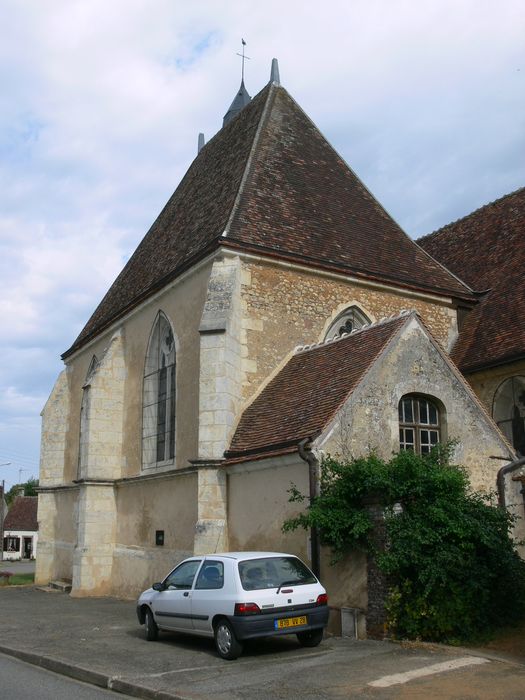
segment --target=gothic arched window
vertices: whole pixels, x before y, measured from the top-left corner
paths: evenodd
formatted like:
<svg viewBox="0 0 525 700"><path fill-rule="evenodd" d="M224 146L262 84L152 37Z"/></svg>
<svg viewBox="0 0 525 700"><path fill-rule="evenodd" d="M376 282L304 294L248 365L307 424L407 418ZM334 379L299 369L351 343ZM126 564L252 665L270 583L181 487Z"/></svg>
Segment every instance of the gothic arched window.
<svg viewBox="0 0 525 700"><path fill-rule="evenodd" d="M175 417L176 395L176 357L174 337L171 326L164 314L159 313L151 335L145 365L143 392L143 467L148 468L161 464L172 462L175 455Z"/></svg>
<svg viewBox="0 0 525 700"><path fill-rule="evenodd" d="M493 404L493 417L500 429L521 456L525 455L525 377L521 376L514 376L502 382L495 393Z"/></svg>
<svg viewBox="0 0 525 700"><path fill-rule="evenodd" d="M411 450L419 454L428 454L433 447L441 441L441 430L442 420L439 409L436 403L425 396L411 395L404 395L399 402L399 440L400 450Z"/></svg>
<svg viewBox="0 0 525 700"><path fill-rule="evenodd" d="M340 336L345 333L349 333L370 323L370 319L356 306L350 306L341 313L337 317L330 326L325 336L325 340Z"/></svg>

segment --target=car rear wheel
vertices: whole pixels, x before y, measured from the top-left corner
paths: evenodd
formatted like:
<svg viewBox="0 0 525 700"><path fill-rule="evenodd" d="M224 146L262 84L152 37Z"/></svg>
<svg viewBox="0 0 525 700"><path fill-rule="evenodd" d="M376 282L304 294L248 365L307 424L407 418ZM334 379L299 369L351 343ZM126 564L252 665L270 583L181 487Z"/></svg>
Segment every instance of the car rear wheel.
<svg viewBox="0 0 525 700"><path fill-rule="evenodd" d="M320 644L323 638L323 628L319 629L316 629L303 632L297 633L297 637L300 644L305 647L314 647Z"/></svg>
<svg viewBox="0 0 525 700"><path fill-rule="evenodd" d="M242 653L243 647L242 643L238 641L231 626L227 620L223 619L218 622L215 627L214 633L216 648L218 653L221 658L229 660L234 660Z"/></svg>
<svg viewBox="0 0 525 700"><path fill-rule="evenodd" d="M158 627L154 619L152 611L148 607L145 612L145 634L146 640L151 641L156 641L158 638L158 634L159 632Z"/></svg>

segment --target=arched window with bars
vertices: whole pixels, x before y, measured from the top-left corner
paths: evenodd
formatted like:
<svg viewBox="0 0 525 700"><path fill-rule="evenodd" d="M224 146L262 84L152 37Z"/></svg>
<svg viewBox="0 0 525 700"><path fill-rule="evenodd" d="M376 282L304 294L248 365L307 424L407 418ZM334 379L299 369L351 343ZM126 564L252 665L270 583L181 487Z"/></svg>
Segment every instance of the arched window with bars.
<svg viewBox="0 0 525 700"><path fill-rule="evenodd" d="M398 409L399 419L399 444L400 450L411 450L418 454L428 454L432 448L443 440L442 430L443 426L443 409L440 409L436 401L426 396L418 395L405 395L400 400Z"/></svg>

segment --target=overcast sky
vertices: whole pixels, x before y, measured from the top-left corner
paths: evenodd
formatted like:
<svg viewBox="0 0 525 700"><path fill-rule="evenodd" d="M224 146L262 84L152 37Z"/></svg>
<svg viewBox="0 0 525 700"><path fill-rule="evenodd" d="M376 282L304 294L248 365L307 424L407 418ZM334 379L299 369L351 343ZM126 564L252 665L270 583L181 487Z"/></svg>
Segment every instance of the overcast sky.
<svg viewBox="0 0 525 700"><path fill-rule="evenodd" d="M77 0L0 0L0 353L0 465L7 486L38 474L40 412L62 365L59 355L68 348L182 177L196 153L198 131L203 131L208 139L217 131L239 85L241 37L247 41L246 87L253 97L268 82L272 56L279 58L281 82L389 212L413 238L425 234L525 184L525 3L521 0L355 0L293 1Z"/></svg>

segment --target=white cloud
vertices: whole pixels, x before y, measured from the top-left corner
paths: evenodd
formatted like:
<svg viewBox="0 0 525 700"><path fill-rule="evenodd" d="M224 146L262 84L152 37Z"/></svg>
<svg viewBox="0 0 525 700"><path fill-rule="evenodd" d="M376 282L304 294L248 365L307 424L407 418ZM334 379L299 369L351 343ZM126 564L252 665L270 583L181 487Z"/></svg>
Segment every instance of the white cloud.
<svg viewBox="0 0 525 700"><path fill-rule="evenodd" d="M240 74L240 37L247 39L246 85L253 96L268 81L271 57L279 57L282 82L394 217L413 234L429 231L525 183L525 133L524 46L525 14L521 0L351 0L304 1L204 0L193 4L163 0L4 0L1 5L0 90L0 317L2 321L0 388L10 399L0 403L0 426L26 419L49 389L60 366L59 354L71 344L122 265L151 224L195 155L198 131L204 131L208 139L221 127L222 117L237 90ZM10 433L20 439L30 428L25 424ZM37 437L39 420L31 428Z"/></svg>

